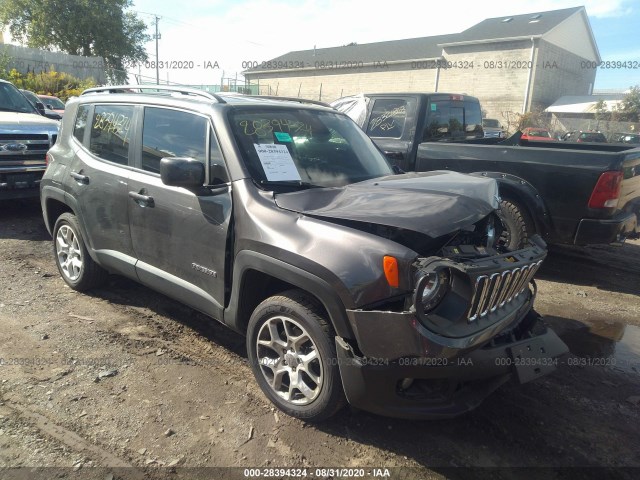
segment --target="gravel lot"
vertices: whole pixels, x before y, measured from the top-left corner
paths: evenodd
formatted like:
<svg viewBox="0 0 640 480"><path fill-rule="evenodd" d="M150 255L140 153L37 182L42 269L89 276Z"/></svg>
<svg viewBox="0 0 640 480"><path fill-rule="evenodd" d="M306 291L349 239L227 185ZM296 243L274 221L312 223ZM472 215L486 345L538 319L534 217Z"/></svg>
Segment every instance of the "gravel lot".
<svg viewBox="0 0 640 480"><path fill-rule="evenodd" d="M0 478L35 478L39 474L72 478L220 478L224 474L244 478L243 471L192 470L196 467L304 467L363 467L370 479L371 468L406 468L390 470L391 478L469 478L469 467L502 467L473 471L495 478L542 478L540 470L513 467L545 467L544 478L639 478L640 457L640 241L630 241L623 247L553 248L539 275L537 307L572 350L555 373L529 385L505 385L473 412L455 420L419 422L388 419L349 409L323 425L309 425L276 412L258 390L246 361L244 339L193 310L126 279L112 276L108 288L82 295L66 287L55 268L50 238L44 227L38 202L20 201L0 204L0 387ZM3 469L9 467L61 467L51 470Z"/></svg>

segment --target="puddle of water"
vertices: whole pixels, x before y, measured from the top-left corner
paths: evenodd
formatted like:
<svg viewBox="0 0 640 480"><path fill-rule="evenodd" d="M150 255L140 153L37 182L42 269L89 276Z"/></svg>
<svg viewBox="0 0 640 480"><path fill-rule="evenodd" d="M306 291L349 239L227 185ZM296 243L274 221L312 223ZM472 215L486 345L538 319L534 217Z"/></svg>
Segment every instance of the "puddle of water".
<svg viewBox="0 0 640 480"><path fill-rule="evenodd" d="M590 359L594 365L598 365L627 373L640 374L640 328L635 326L617 322L604 322L591 325L584 325L584 328L566 330L559 335L569 348L570 352L579 357Z"/></svg>

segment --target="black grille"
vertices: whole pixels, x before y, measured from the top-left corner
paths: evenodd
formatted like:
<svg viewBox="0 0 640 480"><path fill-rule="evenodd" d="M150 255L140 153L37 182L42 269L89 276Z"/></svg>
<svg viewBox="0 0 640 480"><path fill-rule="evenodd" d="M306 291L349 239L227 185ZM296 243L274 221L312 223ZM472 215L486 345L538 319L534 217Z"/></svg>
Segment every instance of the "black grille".
<svg viewBox="0 0 640 480"><path fill-rule="evenodd" d="M38 153L31 153L22 155L0 155L0 162L22 162L32 160L39 160L44 162L45 159L46 149Z"/></svg>
<svg viewBox="0 0 640 480"><path fill-rule="evenodd" d="M0 134L0 141L3 140L44 140L48 141L49 139L48 134Z"/></svg>

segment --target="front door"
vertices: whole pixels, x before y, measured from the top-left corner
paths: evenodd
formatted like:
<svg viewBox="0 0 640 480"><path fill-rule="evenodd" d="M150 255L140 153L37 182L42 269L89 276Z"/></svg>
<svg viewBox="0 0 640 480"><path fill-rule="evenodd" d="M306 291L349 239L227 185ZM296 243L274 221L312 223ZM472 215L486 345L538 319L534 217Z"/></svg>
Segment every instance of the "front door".
<svg viewBox="0 0 640 480"><path fill-rule="evenodd" d="M203 162L208 172L211 160L220 165L221 154L215 135L206 117L192 112L166 108L144 107L136 166L130 175L128 187L128 210L133 248L138 259L136 269L140 281L220 320L225 302L225 260L231 211L231 186L225 183L203 187L197 191L163 185L160 176L160 160L165 157L189 157Z"/></svg>

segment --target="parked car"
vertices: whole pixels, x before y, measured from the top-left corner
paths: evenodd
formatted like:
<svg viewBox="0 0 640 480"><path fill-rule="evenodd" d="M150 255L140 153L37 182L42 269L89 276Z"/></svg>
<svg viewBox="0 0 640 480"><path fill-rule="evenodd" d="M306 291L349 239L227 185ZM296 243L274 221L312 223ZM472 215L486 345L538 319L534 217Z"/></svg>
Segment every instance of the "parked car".
<svg viewBox="0 0 640 480"><path fill-rule="evenodd" d="M547 141L521 141L520 132L498 144L492 139L465 138L462 134L443 142L433 136L432 120L434 112L440 110L428 94L410 93L388 93L372 95L360 125L392 162L405 171L423 171L448 170L475 174L496 179L499 183L503 217L506 227L502 240L515 249L533 233L541 234L548 243L567 244L618 244L639 233L638 220L640 216L640 152L631 145L589 144ZM393 120L402 129L391 138L383 131L371 127L392 116L386 109L394 105ZM464 117L472 124L477 117L472 114ZM444 125L451 120L450 116L442 115ZM473 131L473 127L467 126L464 131Z"/></svg>
<svg viewBox="0 0 640 480"><path fill-rule="evenodd" d="M484 137L489 138L505 138L506 136L505 130L504 128L497 119L489 119L485 118L481 120L484 133Z"/></svg>
<svg viewBox="0 0 640 480"><path fill-rule="evenodd" d="M541 128L531 127L527 127L522 130L522 135L519 140L526 141L556 141L553 135L547 129Z"/></svg>
<svg viewBox="0 0 640 480"><path fill-rule="evenodd" d="M38 111L42 115L53 120L61 120L62 118L61 114L52 110L49 106L44 105L38 95L33 92L28 90L20 89L20 91Z"/></svg>
<svg viewBox="0 0 640 480"><path fill-rule="evenodd" d="M495 243L501 229L495 179L449 172L397 174L371 140L345 115L314 103L238 96L219 96L196 90L154 86L124 86L121 90L155 90L173 94L109 93L114 87L93 88L67 103L60 140L49 153L50 161L40 190L45 223L54 240L55 259L62 278L72 288L82 292L104 283L108 272L124 275L181 301L245 335L248 357L259 388L278 408L295 417L314 422L329 417L347 401L362 409L396 417L450 418L476 407L482 399L511 378L524 383L549 373L567 348L533 310L535 289L531 282L547 253L543 240L534 236L524 249L510 250Z"/></svg>
<svg viewBox="0 0 640 480"><path fill-rule="evenodd" d="M61 115L63 115L65 108L65 104L58 97L47 95L40 95L36 95L42 103L48 108Z"/></svg>
<svg viewBox="0 0 640 480"><path fill-rule="evenodd" d="M615 133L610 137L609 142L614 143L638 144L640 144L640 134L632 132L633 133Z"/></svg>
<svg viewBox="0 0 640 480"><path fill-rule="evenodd" d="M39 184L46 166L45 154L56 141L59 123L41 116L34 106L28 101L12 83L0 79L0 200L33 197L39 197Z"/></svg>
<svg viewBox="0 0 640 480"><path fill-rule="evenodd" d="M571 131L564 134L561 139L562 141L571 142L588 142L607 143L607 139L601 132L587 131Z"/></svg>

